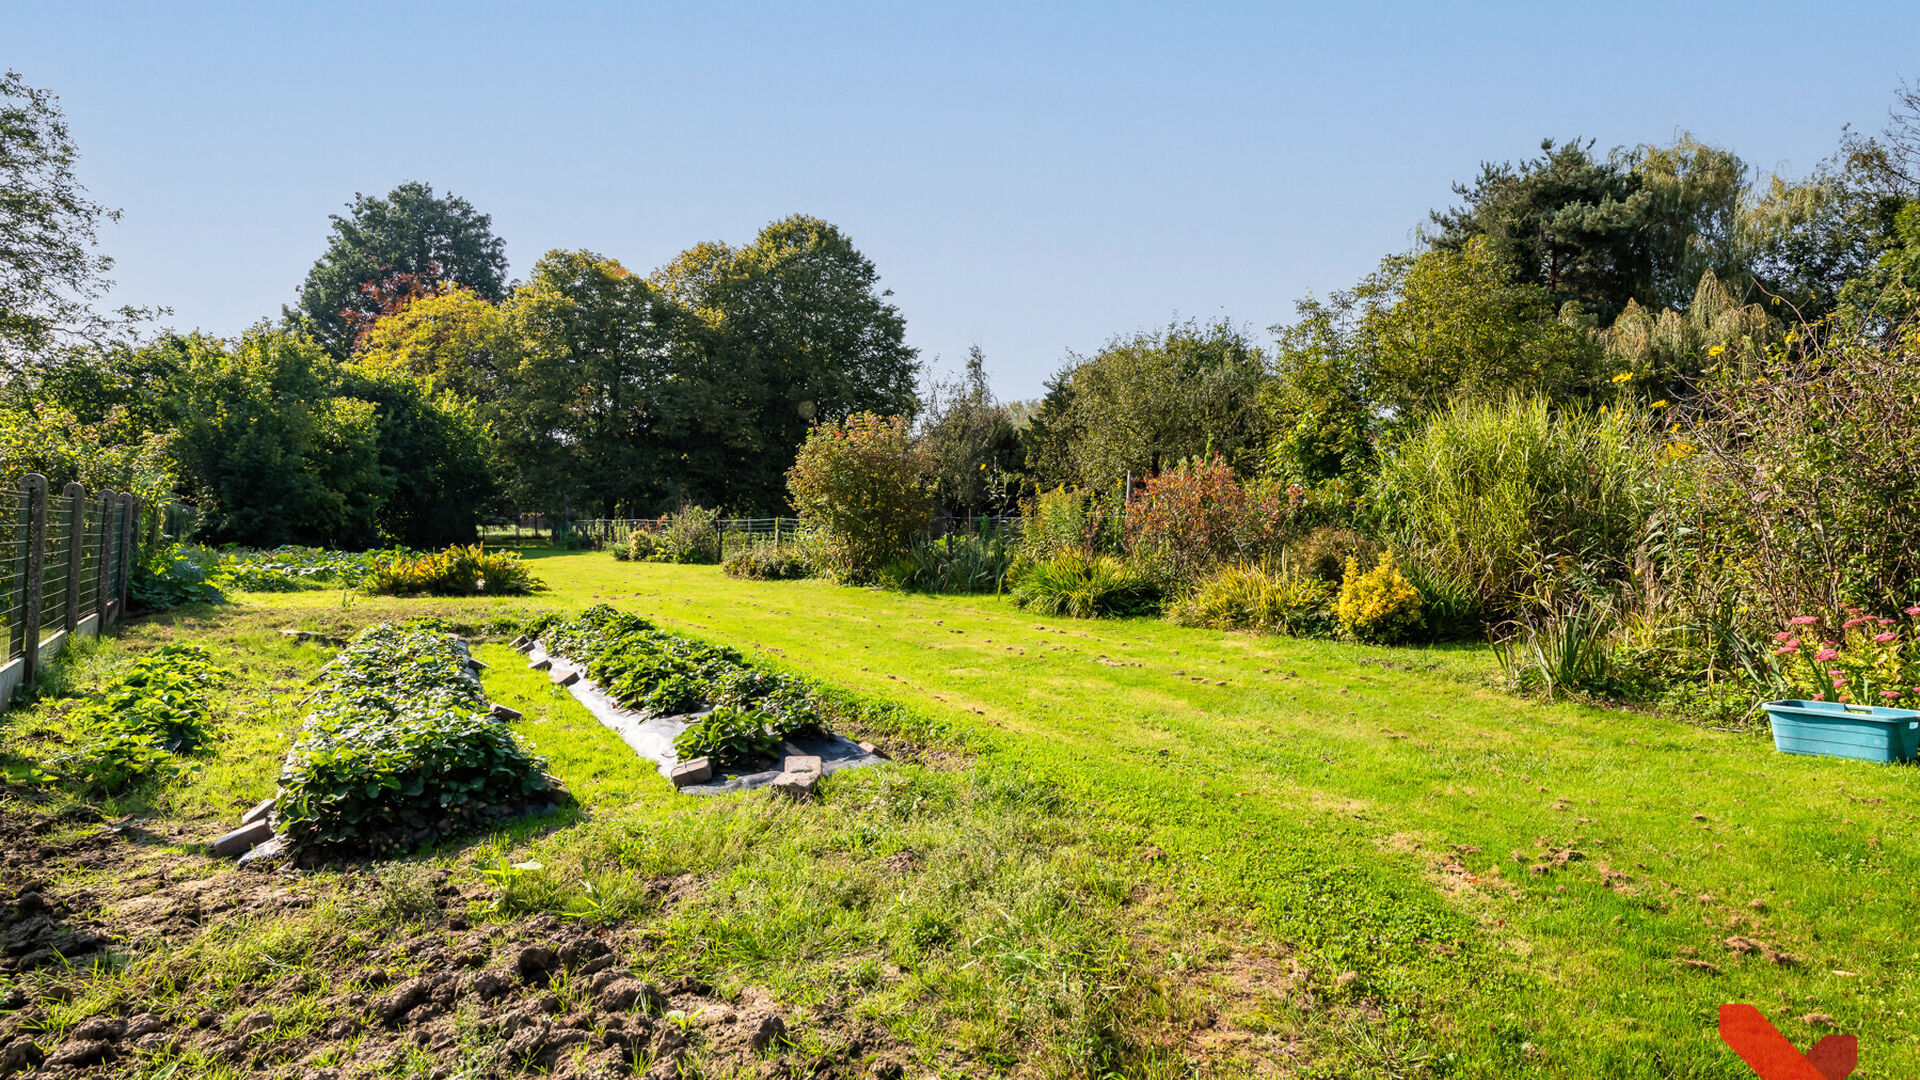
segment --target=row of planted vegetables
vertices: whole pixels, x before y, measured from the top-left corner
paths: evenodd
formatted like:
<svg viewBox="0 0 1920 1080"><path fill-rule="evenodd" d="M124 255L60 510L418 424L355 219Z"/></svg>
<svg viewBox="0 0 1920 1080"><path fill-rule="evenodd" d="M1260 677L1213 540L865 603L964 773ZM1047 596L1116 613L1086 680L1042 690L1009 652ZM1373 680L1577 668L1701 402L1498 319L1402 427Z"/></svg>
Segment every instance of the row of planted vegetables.
<svg viewBox="0 0 1920 1080"><path fill-rule="evenodd" d="M405 849L563 803L570 796L546 765L489 704L465 644L439 619L377 625L360 632L321 673L306 720L283 767L273 820L288 845L307 855L383 853ZM819 683L758 666L737 651L668 633L646 620L601 605L573 618L546 615L518 628L575 663L624 706L650 716L692 715L694 720L674 743L680 759L706 757L723 766L745 766L779 756L783 740L845 719L871 727L906 731L909 718L894 706L871 703Z"/></svg>

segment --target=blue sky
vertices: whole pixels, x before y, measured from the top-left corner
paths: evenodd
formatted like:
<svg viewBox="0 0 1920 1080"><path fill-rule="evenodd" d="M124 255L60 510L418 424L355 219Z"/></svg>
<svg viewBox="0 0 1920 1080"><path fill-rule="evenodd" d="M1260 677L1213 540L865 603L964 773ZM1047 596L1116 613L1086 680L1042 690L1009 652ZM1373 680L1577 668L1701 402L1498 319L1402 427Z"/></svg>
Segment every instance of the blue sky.
<svg viewBox="0 0 1920 1080"><path fill-rule="evenodd" d="M93 195L126 212L101 245L118 259L116 301L172 306L174 325L231 334L288 302L326 241L327 219L357 192L382 193L411 178L463 195L492 215L518 277L552 247L589 247L645 272L701 239L745 241L767 221L798 211L835 221L876 264L924 358L950 370L978 342L1003 397L1032 397L1069 351L1090 352L1112 335L1180 317L1229 317L1257 331L1290 317L1295 298L1352 284L1385 253L1411 247L1415 230L1483 160L1530 157L1542 137L1594 137L1604 146L1669 141L1683 130L1736 151L1757 168L1799 174L1833 150L1843 123L1877 131L1900 78L1920 75L1920 25L1908 4L1348 4L428 4L33 4L7 12L0 62L61 96Z"/></svg>

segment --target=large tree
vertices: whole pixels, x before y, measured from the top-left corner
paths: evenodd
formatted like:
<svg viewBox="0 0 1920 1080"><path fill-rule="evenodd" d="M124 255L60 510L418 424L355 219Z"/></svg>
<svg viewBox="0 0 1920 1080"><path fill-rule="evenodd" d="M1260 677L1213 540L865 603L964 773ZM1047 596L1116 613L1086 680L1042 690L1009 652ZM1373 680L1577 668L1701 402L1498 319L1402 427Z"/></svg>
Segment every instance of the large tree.
<svg viewBox="0 0 1920 1080"><path fill-rule="evenodd" d="M1632 301L1655 307L1684 307L1707 269L1730 281L1743 275L1737 238L1739 200L1746 189L1747 167L1734 155L1684 136L1672 146L1618 150L1601 159L1592 153L1593 142L1544 140L1540 157L1520 163L1485 163L1475 183L1454 186L1464 203L1446 212L1433 212L1435 248L1456 252L1475 239L1521 283L1540 285L1556 307L1572 301L1607 325Z"/></svg>
<svg viewBox="0 0 1920 1080"><path fill-rule="evenodd" d="M1258 466L1268 429L1257 400L1268 378L1265 357L1241 330L1223 321L1205 327L1189 321L1115 338L1090 358L1072 357L1067 368L1057 375L1029 430L1029 461L1040 484L1067 482L1106 487L1128 473L1150 476L1180 460L1212 451L1244 471Z"/></svg>
<svg viewBox="0 0 1920 1080"><path fill-rule="evenodd" d="M904 343L904 321L880 285L876 268L837 227L818 219L797 214L768 225L744 248L709 242L688 250L652 277L662 291L700 319L712 410L729 418L730 441L738 443L719 500L736 507L775 508L785 502L785 472L813 422L841 419L865 410L888 415L912 414L916 407L917 352Z"/></svg>
<svg viewBox="0 0 1920 1080"><path fill-rule="evenodd" d="M551 251L504 307L507 332L514 341L516 364L506 376L508 395L499 418L503 452L512 468L514 494L521 504L611 516L650 513L678 494L684 477L677 454L702 392L698 371L690 371L695 355L683 341L684 313L656 288L615 261L588 251Z"/></svg>
<svg viewBox="0 0 1920 1080"><path fill-rule="evenodd" d="M1016 506L1021 493L1014 479L1019 467L1020 442L1009 410L994 397L985 374L985 355L977 345L970 348L964 373L958 378L936 382L929 388L920 436L932 462L935 498L947 513L966 515L1007 511Z"/></svg>
<svg viewBox="0 0 1920 1080"><path fill-rule="evenodd" d="M9 71L0 77L0 363L16 372L55 344L100 341L114 325L91 307L112 285L104 276L113 260L94 251L99 224L119 219L119 213L92 200L73 174L78 152L53 94L26 85L19 74ZM122 320L143 313L121 309Z"/></svg>
<svg viewBox="0 0 1920 1080"><path fill-rule="evenodd" d="M411 300L453 286L467 288L486 300L499 302L505 292L507 267L503 241L492 233L490 217L456 194L436 195L430 184L407 181L382 198L356 194L347 215L331 215L331 235L326 252L313 265L299 294L298 311L308 332L339 358L348 355L362 331Z"/></svg>
<svg viewBox="0 0 1920 1080"><path fill-rule="evenodd" d="M1559 404L1588 398L1606 380L1598 368L1599 350L1589 337L1589 317L1558 311L1544 285L1515 280L1485 238L1473 237L1458 248L1390 256L1355 288L1299 303L1299 320L1276 328L1275 383L1263 399L1275 434L1268 464L1286 477L1313 485L1350 477L1370 459L1380 434L1416 423L1453 399L1498 399L1515 392L1539 393Z"/></svg>

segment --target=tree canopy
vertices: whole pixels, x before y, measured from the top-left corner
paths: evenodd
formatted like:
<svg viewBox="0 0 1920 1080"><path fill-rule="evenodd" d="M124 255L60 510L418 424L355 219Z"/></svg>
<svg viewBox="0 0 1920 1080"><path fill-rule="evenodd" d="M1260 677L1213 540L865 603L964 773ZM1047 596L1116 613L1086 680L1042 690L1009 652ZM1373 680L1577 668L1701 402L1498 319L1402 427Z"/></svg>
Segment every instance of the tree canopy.
<svg viewBox="0 0 1920 1080"><path fill-rule="evenodd" d="M357 193L346 216L332 215L328 247L310 270L299 294L297 311L309 333L336 357L346 357L362 331L410 300L437 292L448 285L467 288L488 301L499 301L505 293L507 266L503 241L492 233L490 217L456 194L436 195L430 184L407 181L382 198Z"/></svg>
<svg viewBox="0 0 1920 1080"><path fill-rule="evenodd" d="M73 174L78 152L53 94L26 85L19 73L8 71L0 77L0 361L13 371L24 366L28 358L67 338L101 343L112 326L91 308L112 284L104 276L114 263L95 249L99 224L119 219L119 212L93 201Z"/></svg>

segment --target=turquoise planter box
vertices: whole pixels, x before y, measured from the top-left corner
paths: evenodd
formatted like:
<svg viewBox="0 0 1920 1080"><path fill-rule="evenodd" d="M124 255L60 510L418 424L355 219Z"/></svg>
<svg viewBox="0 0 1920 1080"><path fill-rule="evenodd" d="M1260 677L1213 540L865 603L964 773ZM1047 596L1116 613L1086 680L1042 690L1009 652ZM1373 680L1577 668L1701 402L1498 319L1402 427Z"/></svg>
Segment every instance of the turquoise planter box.
<svg viewBox="0 0 1920 1080"><path fill-rule="evenodd" d="M1763 709L1768 713L1776 749L1782 752L1839 757L1878 762L1899 762L1913 759L1920 748L1920 711L1851 705L1832 702L1785 700L1763 703Z"/></svg>

